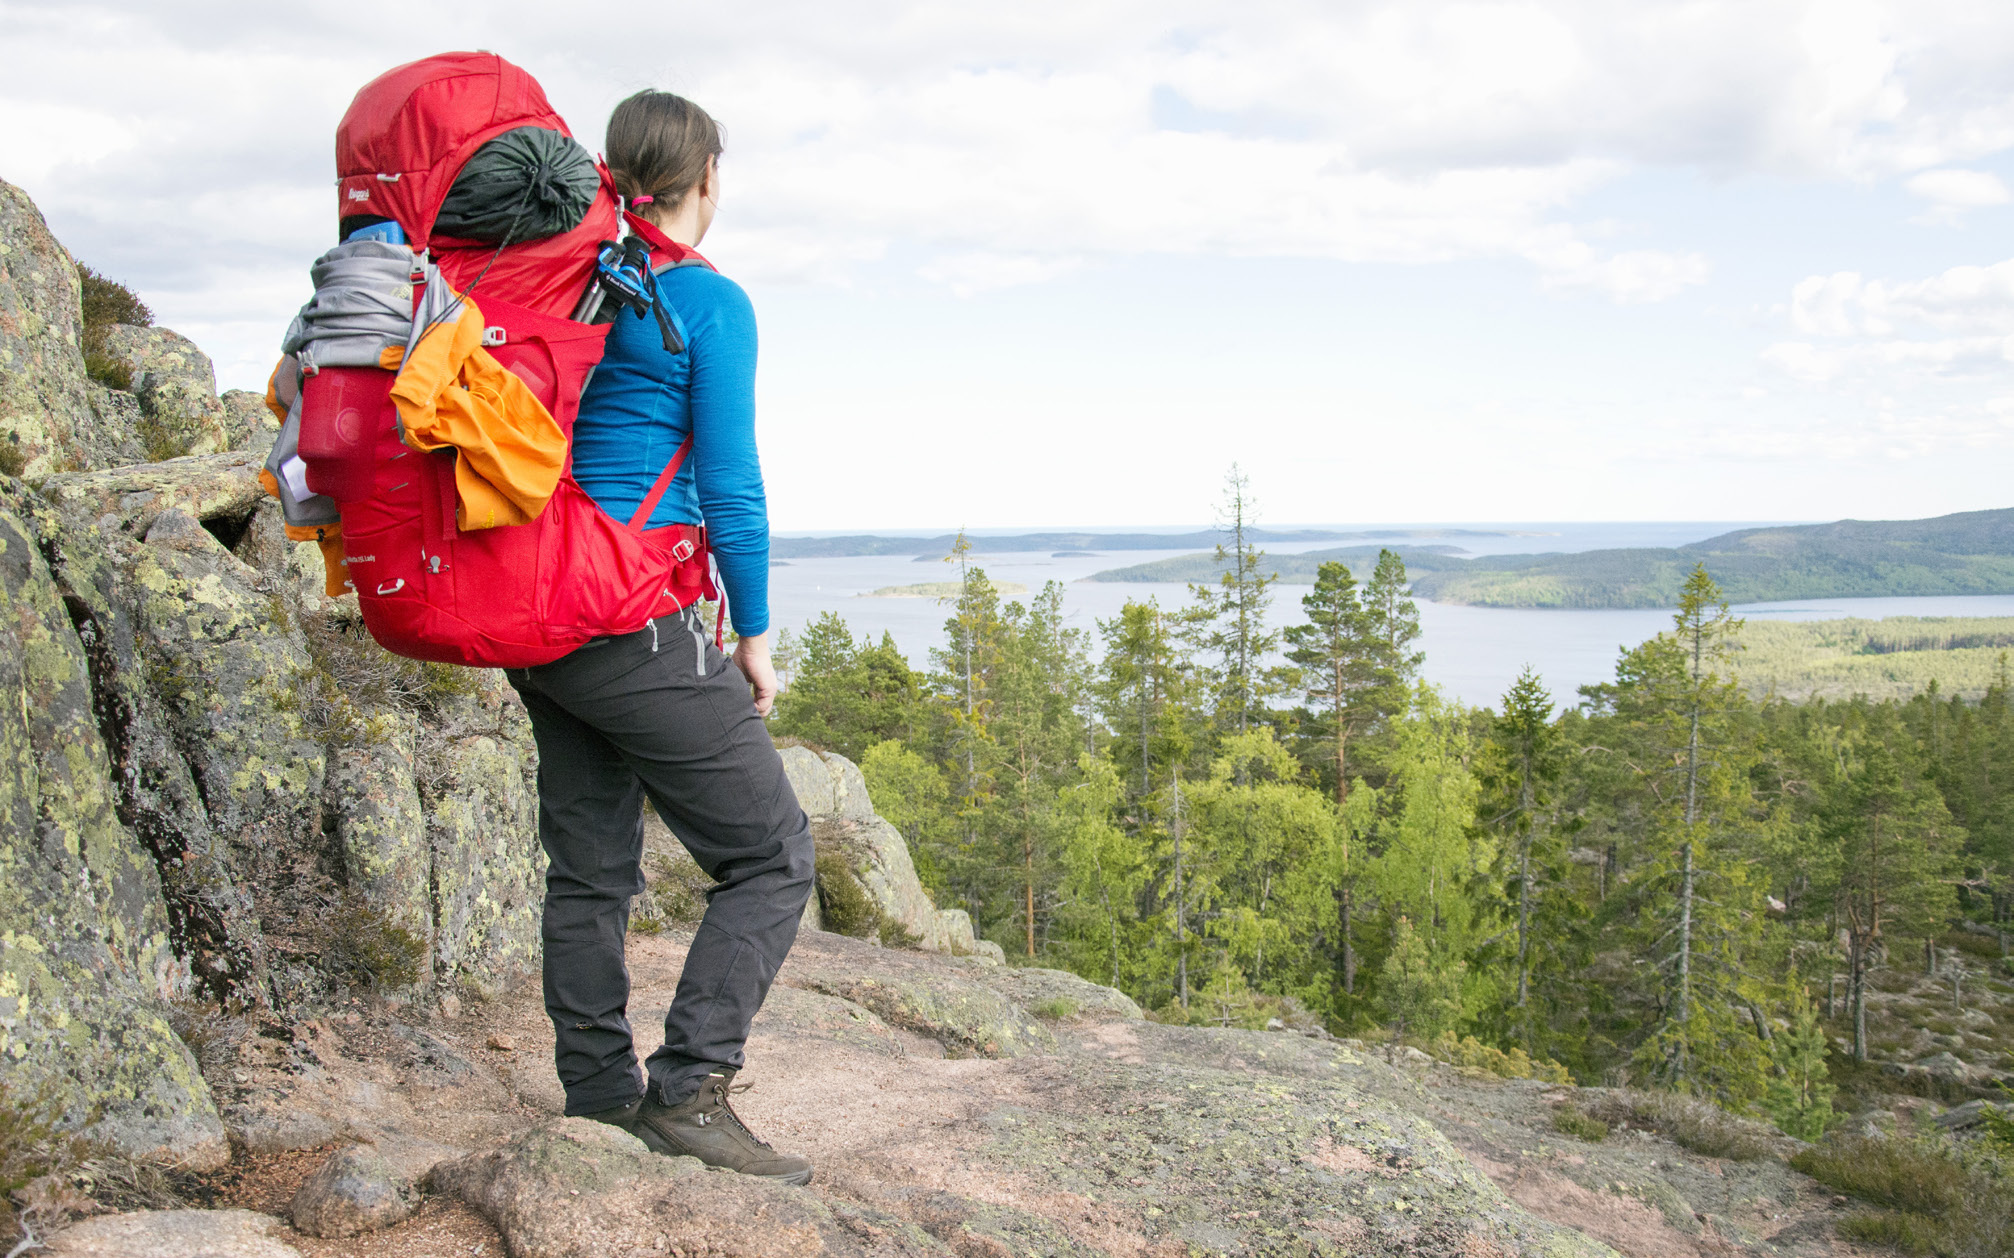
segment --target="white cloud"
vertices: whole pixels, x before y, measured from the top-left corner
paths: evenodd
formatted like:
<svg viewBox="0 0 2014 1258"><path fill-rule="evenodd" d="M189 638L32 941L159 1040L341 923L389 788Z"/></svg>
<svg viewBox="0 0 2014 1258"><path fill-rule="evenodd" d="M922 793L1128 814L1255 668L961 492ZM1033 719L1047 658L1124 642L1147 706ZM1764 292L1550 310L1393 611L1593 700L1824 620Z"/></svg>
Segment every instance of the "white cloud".
<svg viewBox="0 0 2014 1258"><path fill-rule="evenodd" d="M489 46L531 68L592 145L612 102L652 83L694 94L728 124L728 212L711 247L736 274L771 282L847 283L863 264L895 259L919 278L963 292L1045 281L1079 267L1139 255L1317 258L1418 264L1461 259L1522 260L1548 289L1631 302L1662 301L1707 278L1705 257L1654 239L1613 239L1574 217L1588 195L1643 166L1867 181L1918 172L1911 189L1952 212L1984 203L1992 177L1963 165L2014 144L2014 99L2002 87L2014 50L2014 9L1955 0L1700 0L1680 6L1583 0L1391 0L1342 6L1305 0L1036 0L1016 6L791 1L679 9L667 38L633 36L523 0L350 5L330 11L228 0L172 5L14 1L0 15L0 176L25 184L74 250L136 282L168 320L281 326L308 259L330 237L330 132L354 88L385 66L447 46ZM227 377L242 381L269 349L229 331L213 348Z"/></svg>
<svg viewBox="0 0 2014 1258"><path fill-rule="evenodd" d="M1825 449L1834 454L1873 454L1897 460L1958 451L2014 448L2014 258L1991 266L1959 266L1919 280L1896 282L1867 279L1852 271L1806 277L1793 288L1788 318L1798 338L1774 343L1760 353L1765 366L1831 400L1831 429Z"/></svg>
<svg viewBox="0 0 2014 1258"><path fill-rule="evenodd" d="M1925 225L1958 225L1968 210L2005 204L2010 200L2010 191L1998 177L1988 172L1950 168L1923 172L1908 179L1905 185L1911 193L1932 203L1914 222Z"/></svg>

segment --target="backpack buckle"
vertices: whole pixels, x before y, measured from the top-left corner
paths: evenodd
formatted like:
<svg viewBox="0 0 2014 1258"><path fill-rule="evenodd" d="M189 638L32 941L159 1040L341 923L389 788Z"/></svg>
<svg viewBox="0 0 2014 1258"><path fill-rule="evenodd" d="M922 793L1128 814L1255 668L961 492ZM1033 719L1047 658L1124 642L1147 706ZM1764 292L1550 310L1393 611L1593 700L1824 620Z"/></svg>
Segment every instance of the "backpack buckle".
<svg viewBox="0 0 2014 1258"><path fill-rule="evenodd" d="M671 549L671 554L676 562L683 563L690 559L697 549L694 544L689 538L681 538Z"/></svg>
<svg viewBox="0 0 2014 1258"><path fill-rule="evenodd" d="M484 328L480 344L485 347L494 347L506 345L508 341L507 329L499 326L489 326Z"/></svg>

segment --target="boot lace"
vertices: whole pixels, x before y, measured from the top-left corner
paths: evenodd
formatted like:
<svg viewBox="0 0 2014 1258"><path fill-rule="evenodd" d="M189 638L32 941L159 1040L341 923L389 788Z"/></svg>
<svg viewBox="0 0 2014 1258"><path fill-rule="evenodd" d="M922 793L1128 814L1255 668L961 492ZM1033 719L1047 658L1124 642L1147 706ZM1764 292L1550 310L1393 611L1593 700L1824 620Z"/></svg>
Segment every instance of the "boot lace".
<svg viewBox="0 0 2014 1258"><path fill-rule="evenodd" d="M765 1149L772 1149L771 1145L754 1134L732 1107L730 1097L751 1091L755 1085L751 1082L728 1082L723 1080L714 1083L711 1089L718 1100L720 1111L753 1142Z"/></svg>

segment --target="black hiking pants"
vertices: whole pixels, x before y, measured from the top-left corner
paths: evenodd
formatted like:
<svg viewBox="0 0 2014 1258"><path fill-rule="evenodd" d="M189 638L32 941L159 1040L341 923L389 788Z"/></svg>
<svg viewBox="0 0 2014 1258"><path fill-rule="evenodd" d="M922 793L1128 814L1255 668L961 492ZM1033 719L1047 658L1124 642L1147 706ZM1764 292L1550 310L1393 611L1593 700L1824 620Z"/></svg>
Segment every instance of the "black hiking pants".
<svg viewBox="0 0 2014 1258"><path fill-rule="evenodd" d="M714 1067L740 1068L749 1027L797 933L800 915L813 886L814 860L808 825L741 672L712 645L710 627L691 611L660 619L636 634L597 640L550 664L506 672L528 709L539 753L540 839L549 860L542 926L544 998L556 1032L555 1060L570 1116L626 1105L649 1088L667 1105L691 1096ZM665 1020L664 1042L639 1070L627 1013L629 982L624 950L631 898L642 891L642 809L647 796L705 874L716 879Z"/></svg>

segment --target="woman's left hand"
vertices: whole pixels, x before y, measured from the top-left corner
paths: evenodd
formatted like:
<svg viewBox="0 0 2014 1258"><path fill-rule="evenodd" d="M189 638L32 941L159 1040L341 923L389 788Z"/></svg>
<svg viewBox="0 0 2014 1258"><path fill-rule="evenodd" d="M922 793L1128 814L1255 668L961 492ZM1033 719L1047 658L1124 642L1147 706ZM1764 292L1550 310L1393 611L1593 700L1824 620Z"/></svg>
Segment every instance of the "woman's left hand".
<svg viewBox="0 0 2014 1258"><path fill-rule="evenodd" d="M769 634L765 631L762 635L740 637L735 644L732 659L752 687L755 707L758 714L766 718L770 713L779 687L770 654Z"/></svg>

